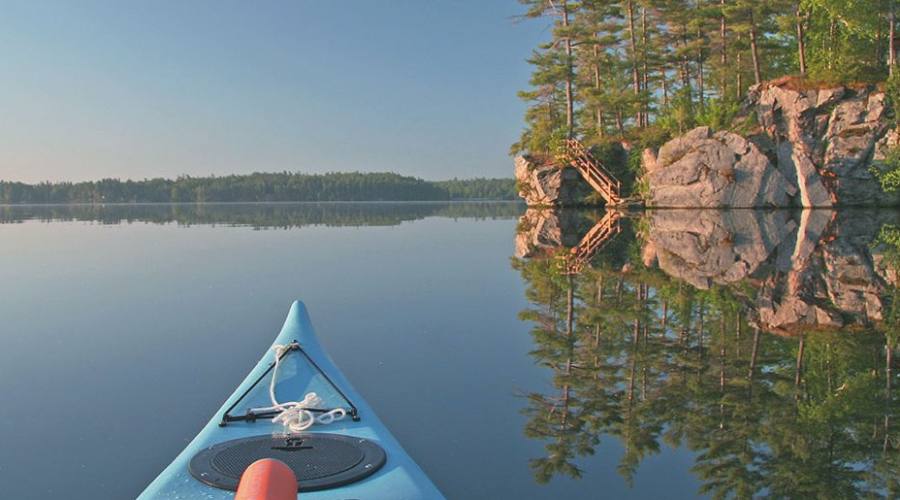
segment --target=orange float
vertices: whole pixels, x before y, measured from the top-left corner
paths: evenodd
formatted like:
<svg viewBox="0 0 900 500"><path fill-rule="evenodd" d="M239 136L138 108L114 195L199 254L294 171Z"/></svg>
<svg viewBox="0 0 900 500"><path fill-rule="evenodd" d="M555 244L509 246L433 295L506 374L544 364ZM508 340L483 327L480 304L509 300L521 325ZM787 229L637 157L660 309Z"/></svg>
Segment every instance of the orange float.
<svg viewBox="0 0 900 500"><path fill-rule="evenodd" d="M293 500L297 498L298 484L293 471L284 463L276 459L264 458L254 462L245 470L241 477L234 500Z"/></svg>

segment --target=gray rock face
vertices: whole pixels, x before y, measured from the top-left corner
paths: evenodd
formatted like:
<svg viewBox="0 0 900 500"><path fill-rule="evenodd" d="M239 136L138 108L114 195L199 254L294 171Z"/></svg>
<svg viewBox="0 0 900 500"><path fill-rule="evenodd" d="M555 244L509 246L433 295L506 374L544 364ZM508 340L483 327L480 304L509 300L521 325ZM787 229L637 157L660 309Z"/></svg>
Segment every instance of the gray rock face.
<svg viewBox="0 0 900 500"><path fill-rule="evenodd" d="M650 162L652 169L647 175L650 188L648 204L653 207L769 207L786 206L790 193L789 184L758 147L737 134L725 131L713 134L708 127L699 127L663 145L655 159L650 160L650 153L645 152L645 160Z"/></svg>
<svg viewBox="0 0 900 500"><path fill-rule="evenodd" d="M836 205L894 204L897 200L895 196L884 194L870 170L875 145L883 139L888 130L885 114L885 97L883 93L865 89L851 89L842 87L801 91L783 87L776 83L755 87L751 92L751 105L755 105L760 124L768 135L778 146L777 156L779 168L795 181L800 192L799 205L806 207L826 207Z"/></svg>
<svg viewBox="0 0 900 500"><path fill-rule="evenodd" d="M889 129L884 94L873 89L839 87L827 89L795 90L788 78L751 87L746 104L747 113L755 112L760 130L747 138L728 132L711 133L705 128L695 129L661 146L657 157L645 152L644 165L650 192L648 204L659 207L739 207L794 206L825 208L834 206L883 205L900 205L900 195L884 193L870 169L879 166L887 150L900 142L897 131Z"/></svg>
<svg viewBox="0 0 900 500"><path fill-rule="evenodd" d="M567 206L579 204L588 187L576 170L569 167L561 168L557 166L540 164L525 156L517 156L515 160L515 174L519 196L524 199L529 206Z"/></svg>

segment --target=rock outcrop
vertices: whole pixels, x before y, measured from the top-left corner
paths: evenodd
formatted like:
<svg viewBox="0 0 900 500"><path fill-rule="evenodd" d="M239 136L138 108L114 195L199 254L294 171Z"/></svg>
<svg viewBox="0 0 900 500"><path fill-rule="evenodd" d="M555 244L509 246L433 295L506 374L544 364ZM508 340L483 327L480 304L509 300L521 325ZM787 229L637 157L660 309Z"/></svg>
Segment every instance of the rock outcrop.
<svg viewBox="0 0 900 500"><path fill-rule="evenodd" d="M714 133L707 127L699 127L663 145L655 157L651 151L645 151L644 163L650 190L649 205L655 207L733 207L737 208L758 207L778 207L787 206L789 198L795 191L779 170L773 167L767 157L751 142L736 134L725 131Z"/></svg>
<svg viewBox="0 0 900 500"><path fill-rule="evenodd" d="M570 206L579 204L590 189L575 169L570 167L561 168L555 165L543 163L526 156L517 156L515 160L515 175L519 197L524 199L529 206L549 207L554 206Z"/></svg>
<svg viewBox="0 0 900 500"><path fill-rule="evenodd" d="M884 93L869 87L860 88L840 87L821 89L804 89L791 79L782 79L751 87L742 118L745 122L755 116L758 126L745 137L729 132L710 133L706 128L695 129L667 143L654 155L652 151L645 153L644 166L649 187L648 205L660 207L750 207L793 206L826 208L835 206L900 205L900 196L884 192L870 169L878 168L888 148L900 143L897 131L889 129Z"/></svg>

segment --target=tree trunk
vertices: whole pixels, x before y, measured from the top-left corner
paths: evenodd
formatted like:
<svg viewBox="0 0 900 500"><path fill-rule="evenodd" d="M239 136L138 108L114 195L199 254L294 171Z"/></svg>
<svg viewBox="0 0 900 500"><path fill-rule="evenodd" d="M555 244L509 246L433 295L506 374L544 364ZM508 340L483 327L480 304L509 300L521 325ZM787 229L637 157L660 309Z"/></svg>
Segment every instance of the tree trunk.
<svg viewBox="0 0 900 500"><path fill-rule="evenodd" d="M750 39L751 53L753 64L755 83L757 84L761 83L762 79L757 42L757 33L752 8L751 8L749 17L750 23L750 28L749 35Z"/></svg>
<svg viewBox="0 0 900 500"><path fill-rule="evenodd" d="M572 60L572 48L571 39L567 34L565 38L566 70L565 88L566 98L566 118L567 134L568 138L572 138L574 134L574 112L572 80L573 69ZM562 14L563 26L567 28L569 25L569 15L567 2L563 0L562 5Z"/></svg>
<svg viewBox="0 0 900 500"><path fill-rule="evenodd" d="M883 452L887 452L890 447L890 419L892 403L891 386L892 376L893 348L887 340L885 343L886 354L885 369L886 382L885 389L885 398L886 408L883 427L884 431Z"/></svg>
<svg viewBox="0 0 900 500"><path fill-rule="evenodd" d="M802 373L803 365L803 360L805 344L805 335L801 335L800 337L796 362L795 371L795 388L798 388L801 382Z"/></svg>
<svg viewBox="0 0 900 500"><path fill-rule="evenodd" d="M570 273L567 278L568 287L567 294L567 305L566 328L566 334L568 338L571 338L573 334L574 312L574 282L573 277Z"/></svg>
<svg viewBox="0 0 900 500"><path fill-rule="evenodd" d="M894 68L896 64L896 58L895 35L896 37L895 26L896 23L894 2L891 2L891 9L889 15L889 40L888 63L889 76L894 76Z"/></svg>
<svg viewBox="0 0 900 500"><path fill-rule="evenodd" d="M804 16L801 12L799 2L796 14L796 24L798 48L799 71L802 76L806 75L805 39L804 24Z"/></svg>
<svg viewBox="0 0 900 500"><path fill-rule="evenodd" d="M886 393L886 399L890 401L892 385L892 376L893 348L890 344L886 342L885 346L886 352L886 387L885 385Z"/></svg>
<svg viewBox="0 0 900 500"><path fill-rule="evenodd" d="M760 328L754 328L754 335L749 368L748 377L749 380L752 381L754 377L755 370L758 353L759 344L760 336Z"/></svg>
<svg viewBox="0 0 900 500"><path fill-rule="evenodd" d="M639 96L640 92L640 80L638 68L637 53L636 37L634 19L634 8L633 1L630 0L626 2L626 6L628 21L628 26L630 42L632 63L632 85L635 96ZM640 106L639 104L636 118L638 126L641 126L642 121L641 116L642 115Z"/></svg>
<svg viewBox="0 0 900 500"><path fill-rule="evenodd" d="M742 55L739 49L736 56L736 96L738 100L742 100L743 96L742 62ZM740 42L740 35L738 39Z"/></svg>
<svg viewBox="0 0 900 500"><path fill-rule="evenodd" d="M628 386L628 394L627 398L631 402L634 398L634 382L636 370L636 364L637 346L640 329L640 325L639 321L635 319L633 322L633 334L630 367L630 372Z"/></svg>
<svg viewBox="0 0 900 500"><path fill-rule="evenodd" d="M726 0L720 0L720 26L721 52L720 56L721 70L720 97L723 98L727 95L727 24L725 14L725 10Z"/></svg>
<svg viewBox="0 0 900 500"><path fill-rule="evenodd" d="M836 22L834 18L831 18L829 28L829 42L828 53L829 51L828 66L827 64L828 69L833 69L834 54L834 50L836 33Z"/></svg>
<svg viewBox="0 0 900 500"><path fill-rule="evenodd" d="M599 45L594 45L593 49L594 59L593 71L594 75L594 86L599 95L601 87L600 68L600 49ZM601 106L597 104L595 109L596 117L596 126L598 137L602 138L604 136L603 123L603 111Z"/></svg>
<svg viewBox="0 0 900 500"><path fill-rule="evenodd" d="M663 96L663 107L666 108L668 107L669 103L668 87L667 82L666 69L664 65L660 73L661 81Z"/></svg>
<svg viewBox="0 0 900 500"><path fill-rule="evenodd" d="M705 92L704 77L703 52L702 45L698 45L697 56L697 61L698 75L697 79L698 85L698 101L701 108L704 108ZM702 33L698 27L698 39L702 39Z"/></svg>
<svg viewBox="0 0 900 500"><path fill-rule="evenodd" d="M648 47L647 19L646 14L646 8L642 6L641 11L642 39L642 86L644 91L648 91L649 87L649 76L647 47ZM649 124L649 111L645 103L642 103L642 126L647 127Z"/></svg>
<svg viewBox="0 0 900 500"><path fill-rule="evenodd" d="M684 50L681 58L682 72L682 80L683 86L690 91L690 81L691 75L686 52L687 44L687 27L682 25L681 36L681 43Z"/></svg>
<svg viewBox="0 0 900 500"><path fill-rule="evenodd" d="M668 319L668 300L663 300L662 314L661 323L662 335L665 336L667 327Z"/></svg>

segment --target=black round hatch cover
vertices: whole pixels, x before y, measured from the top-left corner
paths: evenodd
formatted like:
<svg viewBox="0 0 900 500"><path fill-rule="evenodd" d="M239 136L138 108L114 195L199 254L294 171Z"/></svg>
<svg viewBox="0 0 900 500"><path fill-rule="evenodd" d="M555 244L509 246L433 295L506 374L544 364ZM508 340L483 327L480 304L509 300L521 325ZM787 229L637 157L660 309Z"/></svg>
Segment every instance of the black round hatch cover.
<svg viewBox="0 0 900 500"><path fill-rule="evenodd" d="M189 465L189 471L197 479L213 487L235 491L244 470L255 461L264 458L278 459L288 465L294 472L299 484L299 491L312 491L332 488L352 483L370 476L384 465L386 458L384 450L374 442L356 437L326 433L301 433L284 435L263 435L227 441L202 450L193 457Z"/></svg>

